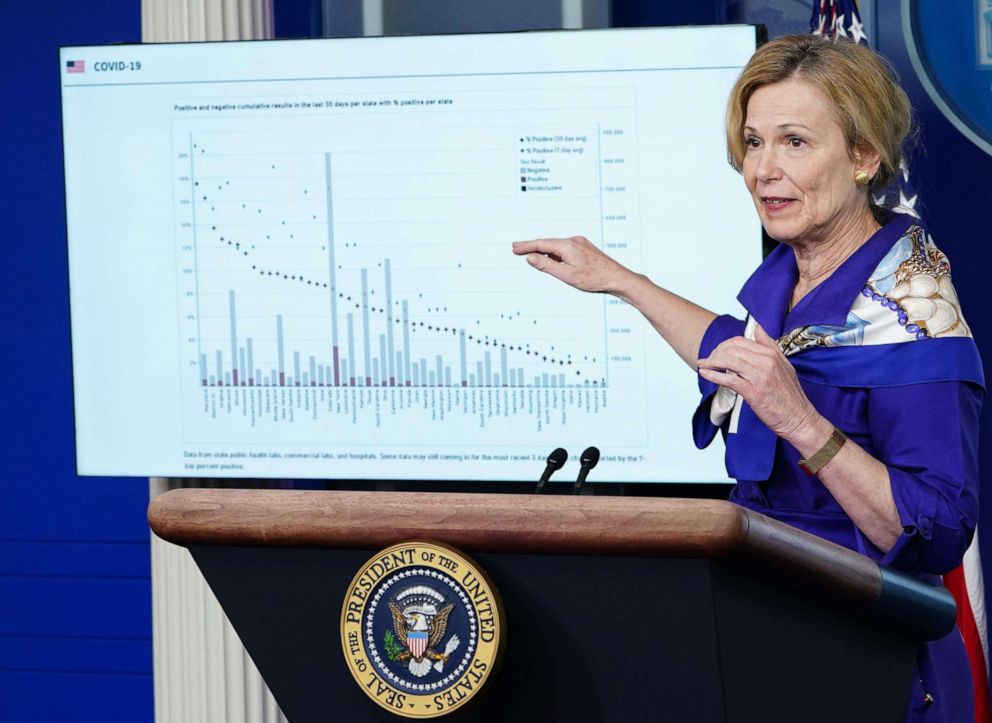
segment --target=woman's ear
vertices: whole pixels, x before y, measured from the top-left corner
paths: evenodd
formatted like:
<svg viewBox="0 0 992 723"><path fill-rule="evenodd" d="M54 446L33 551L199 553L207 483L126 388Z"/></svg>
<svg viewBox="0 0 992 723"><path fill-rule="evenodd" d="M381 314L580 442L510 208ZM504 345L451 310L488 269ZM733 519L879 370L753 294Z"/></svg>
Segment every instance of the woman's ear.
<svg viewBox="0 0 992 723"><path fill-rule="evenodd" d="M855 173L863 171L869 174L869 178L874 178L878 173L881 163L881 156L876 149L870 146L864 146L860 147L856 147L852 155L855 163Z"/></svg>

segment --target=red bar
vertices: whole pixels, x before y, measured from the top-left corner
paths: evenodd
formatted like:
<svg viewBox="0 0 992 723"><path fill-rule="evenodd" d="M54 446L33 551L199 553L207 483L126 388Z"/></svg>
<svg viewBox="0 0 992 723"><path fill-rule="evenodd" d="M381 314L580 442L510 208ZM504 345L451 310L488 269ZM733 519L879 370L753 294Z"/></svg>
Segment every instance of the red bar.
<svg viewBox="0 0 992 723"><path fill-rule="evenodd" d="M365 379L365 386L372 386L372 378L368 376Z"/></svg>
<svg viewBox="0 0 992 723"><path fill-rule="evenodd" d="M203 379L202 381L202 385L204 386L208 386L208 381L207 379Z"/></svg>
<svg viewBox="0 0 992 723"><path fill-rule="evenodd" d="M233 386L238 386L238 371L236 368L232 370L232 376Z"/></svg>
<svg viewBox="0 0 992 723"><path fill-rule="evenodd" d="M285 376L283 372L280 372L278 376L279 380L279 385L281 386L285 386Z"/></svg>

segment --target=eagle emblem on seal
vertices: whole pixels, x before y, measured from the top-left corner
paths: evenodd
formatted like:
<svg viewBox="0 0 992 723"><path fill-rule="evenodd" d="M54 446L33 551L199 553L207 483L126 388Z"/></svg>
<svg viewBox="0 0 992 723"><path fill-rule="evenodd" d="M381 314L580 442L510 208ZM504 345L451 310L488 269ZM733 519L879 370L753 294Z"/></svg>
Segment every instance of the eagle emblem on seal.
<svg viewBox="0 0 992 723"><path fill-rule="evenodd" d="M386 630L384 642L389 659L396 662L406 662L409 670L414 676L423 677L432 669L441 672L450 655L459 647L460 640L454 633L447 641L441 653L435 651L444 639L447 628L448 618L454 607L452 603L445 604L445 598L432 588L424 585L416 585L403 590L387 603L392 616L393 631Z"/></svg>

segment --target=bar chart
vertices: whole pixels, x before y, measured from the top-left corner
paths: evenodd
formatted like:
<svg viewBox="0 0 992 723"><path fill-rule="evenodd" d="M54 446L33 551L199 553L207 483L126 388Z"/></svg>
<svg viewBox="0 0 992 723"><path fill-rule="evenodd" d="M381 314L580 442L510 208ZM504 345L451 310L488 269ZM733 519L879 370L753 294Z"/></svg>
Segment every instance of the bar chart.
<svg viewBox="0 0 992 723"><path fill-rule="evenodd" d="M604 167L611 175L609 189L626 188L623 134L595 123L466 125L435 132L423 125L391 121L388 135L356 127L340 129L333 139L312 130L281 134L189 132L180 138L190 221L181 248L187 360L199 392L184 391L192 416L247 420L251 427L324 420L382 427L391 416L413 423L468 418L484 427L495 418L530 417L537 430L606 408L612 365L629 363L633 356L613 351L631 343L631 325L611 318L626 313L602 296L582 294L531 270L510 252L511 241L573 228L600 245L622 236L632 208L623 194L604 192Z"/></svg>

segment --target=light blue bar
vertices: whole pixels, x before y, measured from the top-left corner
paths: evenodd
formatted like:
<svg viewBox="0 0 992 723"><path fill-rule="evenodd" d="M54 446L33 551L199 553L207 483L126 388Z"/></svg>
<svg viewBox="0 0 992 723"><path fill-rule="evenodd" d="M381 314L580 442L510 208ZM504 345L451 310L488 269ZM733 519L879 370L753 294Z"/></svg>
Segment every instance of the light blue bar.
<svg viewBox="0 0 992 723"><path fill-rule="evenodd" d="M206 355L201 353L199 356L199 367L201 382L207 380L208 376L207 369L207 364Z"/></svg>
<svg viewBox="0 0 992 723"><path fill-rule="evenodd" d="M411 355L409 335L408 302L403 299L402 306L403 342L404 347L403 352L403 359L404 379L408 382L411 378Z"/></svg>
<svg viewBox="0 0 992 723"><path fill-rule="evenodd" d="M508 360L506 347L502 346L500 350L501 364L501 376L503 386L507 385L508 373Z"/></svg>
<svg viewBox="0 0 992 723"><path fill-rule="evenodd" d="M384 262L385 286L386 290L387 352L384 356L384 361L388 366L388 372L384 368L383 372L387 377L387 383L393 383L400 384L397 378L400 367L394 367L394 363L393 310L391 280L391 261L387 258Z"/></svg>
<svg viewBox="0 0 992 723"><path fill-rule="evenodd" d="M361 268L361 277L362 309L363 339L364 363L364 378L363 382L366 386L370 385L372 381L371 364L371 336L369 320L368 283L367 269Z"/></svg>
<svg viewBox="0 0 992 723"><path fill-rule="evenodd" d="M476 386L476 378L475 374L471 374L470 376L469 374L469 386L473 387Z"/></svg>
<svg viewBox="0 0 992 723"><path fill-rule="evenodd" d="M437 378L436 372L434 370L430 370L428 374L429 382L429 386L433 387L438 386L436 382Z"/></svg>
<svg viewBox="0 0 992 723"><path fill-rule="evenodd" d="M325 382L325 365L319 365L317 370L318 372L318 385L323 386Z"/></svg>
<svg viewBox="0 0 992 723"><path fill-rule="evenodd" d="M498 373L493 376L493 387L497 387L501 386L501 378L499 374Z"/></svg>
<svg viewBox="0 0 992 723"><path fill-rule="evenodd" d="M378 359L373 359L372 366L373 385L378 386L380 385L380 367Z"/></svg>
<svg viewBox="0 0 992 723"><path fill-rule="evenodd" d="M348 357L348 359L351 369L350 375L343 378L343 383L348 384L354 384L358 382L355 378L355 373L358 367L355 363L354 338L354 320L352 312L347 314Z"/></svg>
<svg viewBox="0 0 992 723"><path fill-rule="evenodd" d="M559 387L563 387L567 386L566 382L566 378L564 373L560 373L558 379L559 377Z"/></svg>
<svg viewBox="0 0 992 723"><path fill-rule="evenodd" d="M483 385L485 380L483 363L480 361L476 363L476 379L479 386Z"/></svg>
<svg viewBox="0 0 992 723"><path fill-rule="evenodd" d="M517 384L517 377L515 368L509 371L509 385L514 388Z"/></svg>
<svg viewBox="0 0 992 723"><path fill-rule="evenodd" d="M255 369L255 386L261 386L262 382L262 373L260 368Z"/></svg>
<svg viewBox="0 0 992 723"><path fill-rule="evenodd" d="M380 347L379 366L381 378L375 382L386 387L389 383L388 374L388 370L391 365L388 362L389 357L387 353L386 340L385 335L381 334L379 336Z"/></svg>
<svg viewBox="0 0 992 723"><path fill-rule="evenodd" d="M421 359L419 363L421 384L424 386L428 386L428 379L427 364L426 359Z"/></svg>
<svg viewBox="0 0 992 723"><path fill-rule="evenodd" d="M558 377L553 375L550 379L550 385L553 389L558 387Z"/></svg>
<svg viewBox="0 0 992 723"><path fill-rule="evenodd" d="M240 372L238 376L238 385L246 385L247 381L245 377L245 371L247 367L245 360L245 349L242 347L239 348L239 367Z"/></svg>
<svg viewBox="0 0 992 723"><path fill-rule="evenodd" d="M542 386L546 387L550 387L550 382L548 373L543 373L542 376Z"/></svg>
<svg viewBox="0 0 992 723"><path fill-rule="evenodd" d="M461 380L463 384L468 382L466 345L466 335L464 330L459 330L460 363Z"/></svg>
<svg viewBox="0 0 992 723"><path fill-rule="evenodd" d="M492 386L492 363L491 352L487 350L484 355L485 371L485 386Z"/></svg>
<svg viewBox="0 0 992 723"><path fill-rule="evenodd" d="M526 387L525 375L523 368L518 368L517 373L517 384L521 387Z"/></svg>
<svg viewBox="0 0 992 723"><path fill-rule="evenodd" d="M301 385L304 386L308 386L309 384L309 375L307 372L303 372L301 381Z"/></svg>
<svg viewBox="0 0 992 723"><path fill-rule="evenodd" d="M277 342L278 364L278 371L280 382L284 382L284 372L285 374L284 359L283 332L283 321L281 315L277 315L276 319L277 325Z"/></svg>
<svg viewBox="0 0 992 723"><path fill-rule="evenodd" d="M533 386L536 387L541 387L541 380L540 376L535 376Z"/></svg>
<svg viewBox="0 0 992 723"><path fill-rule="evenodd" d="M412 386L419 386L419 365L415 365L412 369Z"/></svg>
<svg viewBox="0 0 992 723"><path fill-rule="evenodd" d="M235 295L234 291L230 289L229 295L230 332L231 338L231 353L232 365L237 365L239 360L236 330L236 318ZM234 367L233 374L238 377L238 369ZM240 368L244 369L243 359Z"/></svg>
<svg viewBox="0 0 992 723"><path fill-rule="evenodd" d="M294 357L294 383L299 383L301 376L300 351L294 351L293 355Z"/></svg>
<svg viewBox="0 0 992 723"><path fill-rule="evenodd" d="M271 376L270 383L273 387L278 385L278 374L276 370L272 370L271 372Z"/></svg>
<svg viewBox="0 0 992 723"><path fill-rule="evenodd" d="M226 386L230 386L231 384L231 373L229 372L224 372L225 387Z"/></svg>
<svg viewBox="0 0 992 723"><path fill-rule="evenodd" d="M402 386L406 381L402 374L403 363L402 362L402 352L395 352L395 366L396 372L398 376L396 382L398 386Z"/></svg>
<svg viewBox="0 0 992 723"><path fill-rule="evenodd" d="M436 357L436 371L435 369L436 379L440 382L444 377L444 371L443 358L439 353Z"/></svg>
<svg viewBox="0 0 992 723"><path fill-rule="evenodd" d="M311 381L315 381L317 377L316 366L316 360L314 356L309 356L309 378Z"/></svg>
<svg viewBox="0 0 992 723"><path fill-rule="evenodd" d="M215 375L210 375L209 378L209 385L214 386L216 385L216 379L217 379Z"/></svg>
<svg viewBox="0 0 992 723"><path fill-rule="evenodd" d="M252 379L252 371L255 369L253 361L253 344L252 339L249 337L245 339L246 347L247 363L245 367L246 376ZM257 378L255 382L257 385Z"/></svg>
<svg viewBox="0 0 992 723"><path fill-rule="evenodd" d="M219 350L217 350L216 355L216 375L218 380L222 380L224 377L224 373L222 357L222 352Z"/></svg>
<svg viewBox="0 0 992 723"><path fill-rule="evenodd" d="M451 372L451 368L446 366L444 369L444 385L448 387L452 387Z"/></svg>
<svg viewBox="0 0 992 723"><path fill-rule="evenodd" d="M331 330L332 357L336 364L338 353L338 335L336 305L337 299L335 253L332 181L332 170L331 153L325 153L325 179L326 201L327 231L327 243L329 267L329 290Z"/></svg>

